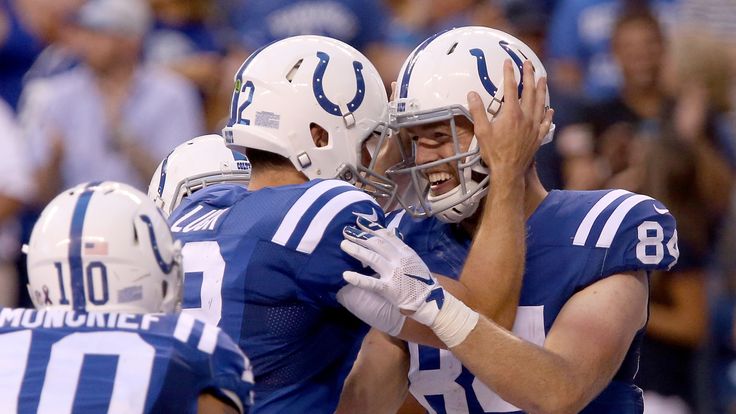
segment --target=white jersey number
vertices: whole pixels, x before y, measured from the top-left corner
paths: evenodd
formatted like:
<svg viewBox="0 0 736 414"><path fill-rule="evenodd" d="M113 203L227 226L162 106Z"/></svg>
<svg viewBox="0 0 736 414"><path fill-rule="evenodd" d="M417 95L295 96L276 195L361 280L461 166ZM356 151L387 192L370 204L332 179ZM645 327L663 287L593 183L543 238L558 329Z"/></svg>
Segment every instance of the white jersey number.
<svg viewBox="0 0 736 414"><path fill-rule="evenodd" d="M112 414L139 413L144 412L155 354L155 349L138 335L130 332L88 332L70 334L52 345L37 412L41 414L48 413L71 413L76 396L77 387L85 355L113 355L118 357L112 392L107 412ZM0 412L17 412L17 405L31 345L32 331L25 330L0 335Z"/></svg>
<svg viewBox="0 0 736 414"><path fill-rule="evenodd" d="M466 389L457 382L462 372L462 363L450 352L446 350L439 350L440 362L438 369L420 369L419 360L421 356L418 344L410 343L410 367L409 371L410 391L421 404L432 414L436 412L431 406L425 396L432 395L443 395L445 413L450 414L468 413L468 401L474 397L485 412L512 412L520 409L503 400L475 377L472 382L472 389ZM543 306L519 306L512 331L519 337L540 346L544 345L545 335Z"/></svg>
<svg viewBox="0 0 736 414"><path fill-rule="evenodd" d="M664 259L664 231L661 225L655 221L643 221L637 229L639 242L636 246L636 254L639 261L644 264L655 265L659 264ZM675 230L671 238L666 244L668 252L674 259L673 263L670 267L676 263L679 256L679 251L677 243L677 231Z"/></svg>
<svg viewBox="0 0 736 414"><path fill-rule="evenodd" d="M221 319L222 307L222 286L225 269L225 262L221 254L219 244L215 241L188 242L182 250L183 260L185 298L199 295L201 306L193 308L185 302L183 311L207 323L217 325ZM200 286L199 292L193 292L198 286ZM201 279L201 287L199 281Z"/></svg>

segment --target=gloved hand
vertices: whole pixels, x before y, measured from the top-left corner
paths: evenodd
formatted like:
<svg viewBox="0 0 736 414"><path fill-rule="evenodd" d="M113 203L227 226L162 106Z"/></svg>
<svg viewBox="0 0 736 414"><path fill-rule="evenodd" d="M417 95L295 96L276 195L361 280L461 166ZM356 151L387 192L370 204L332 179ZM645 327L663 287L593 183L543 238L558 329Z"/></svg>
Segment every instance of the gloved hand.
<svg viewBox="0 0 736 414"><path fill-rule="evenodd" d="M356 226L346 226L342 232L345 239L341 243L341 249L375 271L378 275L372 276L350 271L343 272L343 278L351 285L377 293L419 322L429 326L433 324L445 301L445 293L420 257L402 241L397 231L385 229L379 224L370 221L363 217L357 217Z"/></svg>

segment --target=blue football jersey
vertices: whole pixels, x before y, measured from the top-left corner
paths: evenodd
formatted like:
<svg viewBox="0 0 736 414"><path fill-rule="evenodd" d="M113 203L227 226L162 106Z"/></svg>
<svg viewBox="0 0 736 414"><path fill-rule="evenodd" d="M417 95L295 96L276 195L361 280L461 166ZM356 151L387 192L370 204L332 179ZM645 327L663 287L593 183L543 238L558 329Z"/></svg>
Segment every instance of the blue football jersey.
<svg viewBox="0 0 736 414"><path fill-rule="evenodd" d="M183 308L185 312L192 312L219 326L236 340L252 361L255 377L255 412L333 412L337 404L344 379L349 371L368 327L339 304L336 298L337 293L346 283L341 276L344 270L364 271L362 265L340 249L343 228L356 222L355 212L384 224L384 213L372 198L348 183L337 180L314 180L303 184L266 188L251 192L237 185L221 184L201 190L187 199L169 218L174 236L183 242L185 281Z"/></svg>
<svg viewBox="0 0 736 414"><path fill-rule="evenodd" d="M248 360L232 340L217 327L205 324L188 315L101 313L78 313L70 311L2 308L0 312L0 413L116 413L125 414L148 413L196 413L198 396L205 391L226 399L247 410L252 401L252 373Z"/></svg>
<svg viewBox="0 0 736 414"><path fill-rule="evenodd" d="M679 257L675 220L664 206L654 199L622 190L602 191L551 191L527 222L527 254L519 305L513 331L517 336L541 346L562 307L575 293L608 276L627 271L670 269ZM430 413L486 413L519 412L518 408L506 402L478 380L448 351L410 343L410 391ZM444 224L435 219L414 220L399 213L388 215L389 226L396 226L433 272L455 278L459 277L471 240L455 225ZM584 411L588 413L640 413L644 410L641 391L633 383L638 365L642 329L637 334L614 380Z"/></svg>

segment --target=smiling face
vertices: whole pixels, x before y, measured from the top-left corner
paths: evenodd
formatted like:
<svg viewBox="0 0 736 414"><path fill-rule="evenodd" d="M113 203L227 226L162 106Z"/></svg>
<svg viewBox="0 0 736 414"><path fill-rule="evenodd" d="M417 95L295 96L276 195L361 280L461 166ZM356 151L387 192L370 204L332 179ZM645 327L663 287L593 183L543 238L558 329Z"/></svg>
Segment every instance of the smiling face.
<svg viewBox="0 0 736 414"><path fill-rule="evenodd" d="M456 155L451 124L450 120L420 125L406 128L401 132L414 142L416 147L415 162L418 166L452 157ZM460 182L457 161L450 161L430 167L423 171L423 176L430 182L429 195L435 197L444 194L458 186ZM474 135L472 122L463 116L455 116L455 125L460 153L467 151Z"/></svg>

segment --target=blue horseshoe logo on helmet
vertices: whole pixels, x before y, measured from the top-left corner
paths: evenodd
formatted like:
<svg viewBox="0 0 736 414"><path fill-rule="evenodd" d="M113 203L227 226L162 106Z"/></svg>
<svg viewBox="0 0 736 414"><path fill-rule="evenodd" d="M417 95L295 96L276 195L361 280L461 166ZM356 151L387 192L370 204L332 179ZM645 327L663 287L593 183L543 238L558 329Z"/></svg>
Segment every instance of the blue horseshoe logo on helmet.
<svg viewBox="0 0 736 414"><path fill-rule="evenodd" d="M153 251L159 267L162 272L166 274L170 273L175 262L173 258L170 263L166 263L161 254L153 227L153 223L150 217L142 214L138 216L146 225L148 229L149 235L150 240Z"/></svg>
<svg viewBox="0 0 736 414"><path fill-rule="evenodd" d="M498 89L489 77L484 54L480 48L469 49L470 54L476 58L478 73L481 81L485 89L491 96L495 96ZM516 52L510 48L508 42L502 40L498 43L508 54L517 66L521 74L523 74L523 62ZM518 86L518 93L520 97L523 88L523 79L521 79Z"/></svg>
<svg viewBox="0 0 736 414"><path fill-rule="evenodd" d="M323 84L324 74L330 59L329 55L323 52L317 52L317 56L320 60L315 70L313 77L313 87L314 95L321 107L330 114L338 116L344 115L339 107L327 98L323 88ZM353 112L359 108L365 95L365 82L362 73L363 65L357 61L352 61L356 79L356 92L353 98L347 105L349 112Z"/></svg>

